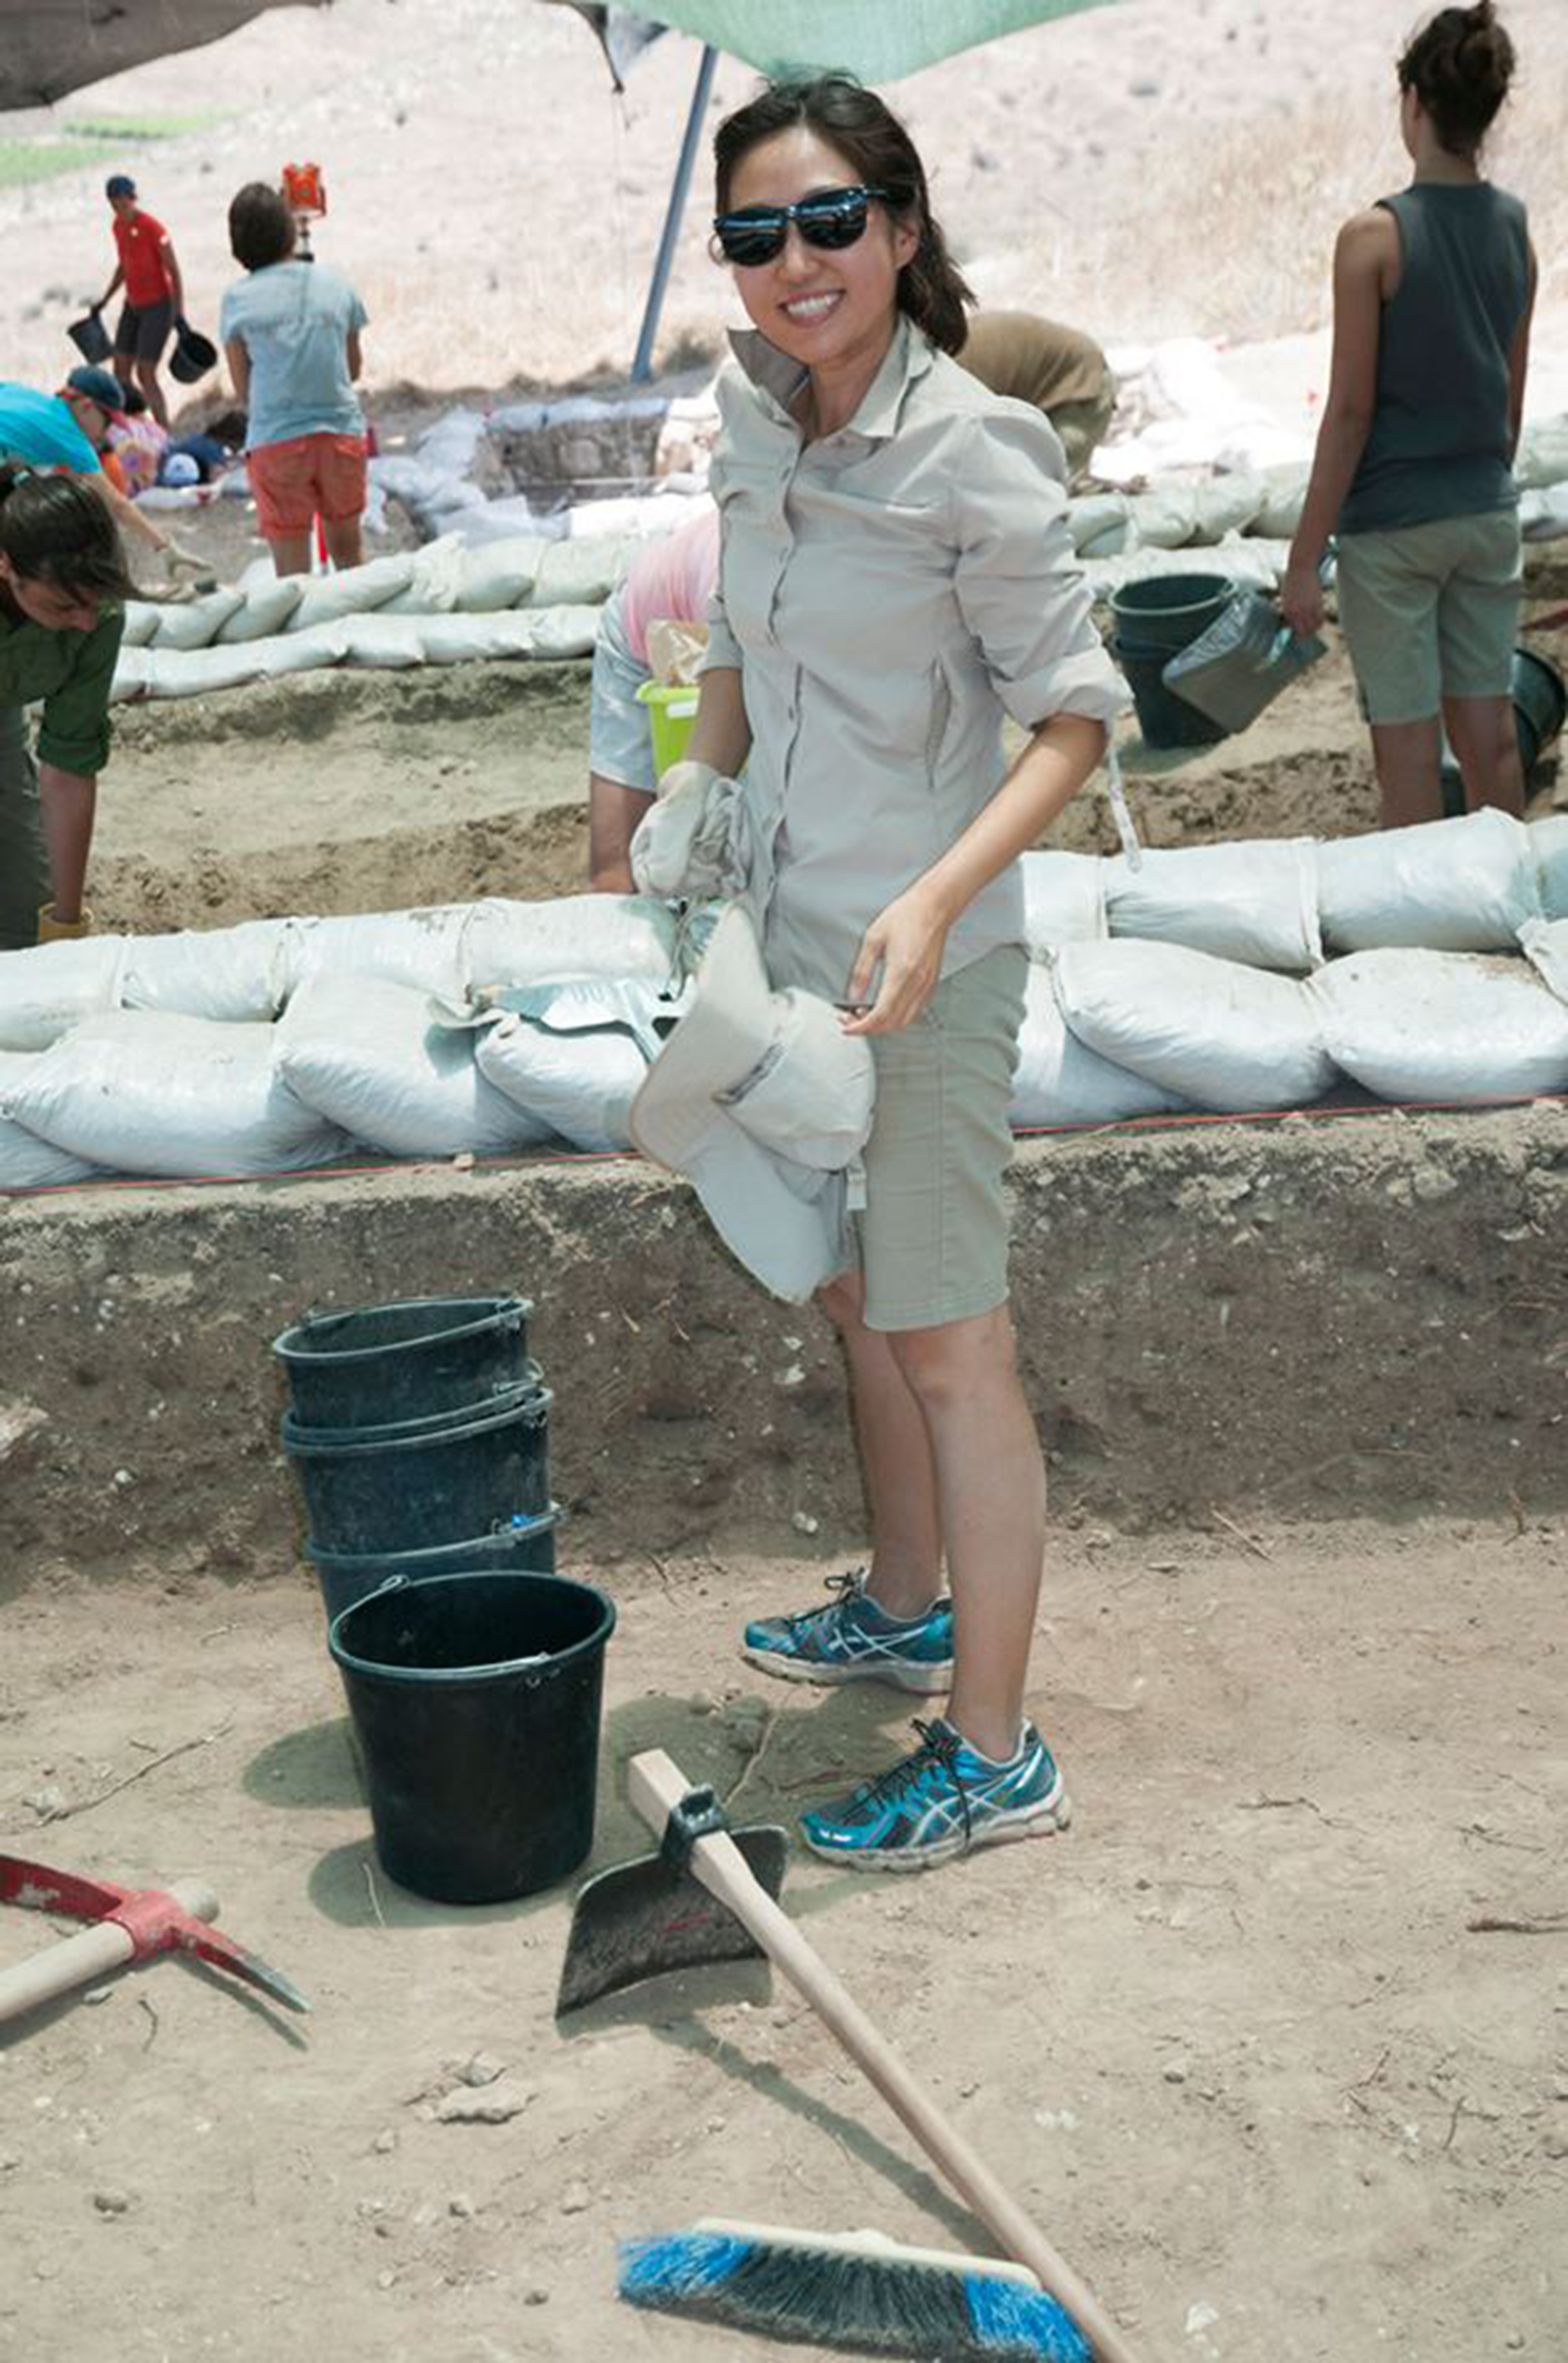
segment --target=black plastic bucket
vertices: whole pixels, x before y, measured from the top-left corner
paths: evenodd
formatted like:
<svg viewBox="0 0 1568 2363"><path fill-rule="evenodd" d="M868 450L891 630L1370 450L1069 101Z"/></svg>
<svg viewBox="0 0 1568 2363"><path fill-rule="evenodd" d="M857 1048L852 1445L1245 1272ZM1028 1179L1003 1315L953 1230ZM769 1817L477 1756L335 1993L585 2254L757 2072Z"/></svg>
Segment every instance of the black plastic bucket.
<svg viewBox="0 0 1568 2363"><path fill-rule="evenodd" d="M1146 577L1125 583L1112 594L1115 655L1131 688L1142 738L1150 748L1172 748L1216 743L1227 734L1222 727L1166 687L1162 677L1165 664L1215 622L1234 595L1236 584L1224 575L1193 572Z"/></svg>
<svg viewBox="0 0 1568 2363"><path fill-rule="evenodd" d="M103 323L99 311L94 307L80 318L67 325L66 333L88 364L106 363L114 350L113 339Z"/></svg>
<svg viewBox="0 0 1568 2363"><path fill-rule="evenodd" d="M396 1575L411 1581L481 1570L553 1574L556 1562L556 1531L562 1513L553 1504L539 1516L522 1517L495 1530L451 1544L399 1553L348 1555L327 1551L310 1541L306 1551L316 1570L328 1622Z"/></svg>
<svg viewBox="0 0 1568 2363"><path fill-rule="evenodd" d="M554 1576L487 1572L395 1582L343 1611L331 1625L328 1646L341 1673L366 1773L377 1854L388 1875L417 1893L448 1903L486 1904L528 1895L564 1879L585 1859L593 1842L604 1654L617 1617L613 1603L598 1589Z"/></svg>
<svg viewBox="0 0 1568 2363"><path fill-rule="evenodd" d="M289 1413L283 1420L283 1441L304 1493L312 1545L334 1555L361 1556L403 1553L460 1541L521 1517L539 1517L550 1508L548 1435L551 1391L529 1381L480 1403L419 1419L366 1428L328 1429L305 1427Z"/></svg>
<svg viewBox="0 0 1568 2363"><path fill-rule="evenodd" d="M517 1383L527 1376L527 1318L532 1305L517 1296L407 1299L346 1312L312 1315L274 1339L272 1349L287 1372L295 1417L303 1427L348 1428L413 1418L470 1405L498 1386Z"/></svg>

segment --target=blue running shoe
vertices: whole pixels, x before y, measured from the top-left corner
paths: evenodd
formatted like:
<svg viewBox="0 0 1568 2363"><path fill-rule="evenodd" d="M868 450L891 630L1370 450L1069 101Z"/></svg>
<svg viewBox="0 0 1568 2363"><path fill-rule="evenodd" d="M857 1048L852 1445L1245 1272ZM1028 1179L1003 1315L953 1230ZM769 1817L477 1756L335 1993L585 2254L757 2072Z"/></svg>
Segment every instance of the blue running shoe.
<svg viewBox="0 0 1568 2363"><path fill-rule="evenodd" d="M900 1871L927 1868L981 1846L1050 1834L1069 1825L1071 1809L1057 1765L1032 1725L1025 1724L1018 1751L1006 1763L995 1763L973 1749L945 1719L914 1723L921 1743L911 1754L846 1798L803 1815L801 1825L806 1845L816 1853L851 1868Z"/></svg>
<svg viewBox="0 0 1568 2363"><path fill-rule="evenodd" d="M828 1685L872 1678L919 1693L943 1692L951 1683L953 1650L951 1602L943 1596L914 1618L899 1619L884 1612L866 1592L866 1572L863 1569L828 1580L828 1588L835 1596L828 1604L798 1614L758 1620L746 1625L742 1654L749 1662L784 1679Z"/></svg>

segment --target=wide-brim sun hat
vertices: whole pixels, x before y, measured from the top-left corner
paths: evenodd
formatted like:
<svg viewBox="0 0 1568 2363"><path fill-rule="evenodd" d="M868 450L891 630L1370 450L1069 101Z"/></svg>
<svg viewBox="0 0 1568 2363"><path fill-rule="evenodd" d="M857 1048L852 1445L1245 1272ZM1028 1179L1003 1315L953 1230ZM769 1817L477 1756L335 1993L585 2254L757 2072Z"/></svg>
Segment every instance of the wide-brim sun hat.
<svg viewBox="0 0 1568 2363"><path fill-rule="evenodd" d="M843 1034L838 1012L817 995L771 988L752 924L742 907L730 905L715 928L687 1009L651 1066L630 1109L630 1137L650 1159L690 1179L717 1230L734 1254L779 1297L802 1303L844 1268L841 1173L856 1159L871 1129L875 1072L866 1042Z"/></svg>

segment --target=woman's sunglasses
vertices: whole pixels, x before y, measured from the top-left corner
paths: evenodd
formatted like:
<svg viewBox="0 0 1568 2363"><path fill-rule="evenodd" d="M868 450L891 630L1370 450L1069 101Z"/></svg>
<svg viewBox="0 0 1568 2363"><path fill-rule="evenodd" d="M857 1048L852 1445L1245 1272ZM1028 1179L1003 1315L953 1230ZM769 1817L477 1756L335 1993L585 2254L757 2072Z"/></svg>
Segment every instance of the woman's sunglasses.
<svg viewBox="0 0 1568 2363"><path fill-rule="evenodd" d="M772 262L784 251L791 222L810 247L829 250L843 250L856 243L865 232L872 199L888 202L887 191L875 187L855 185L817 192L788 206L751 206L716 216L713 228L722 257L728 263L750 267Z"/></svg>

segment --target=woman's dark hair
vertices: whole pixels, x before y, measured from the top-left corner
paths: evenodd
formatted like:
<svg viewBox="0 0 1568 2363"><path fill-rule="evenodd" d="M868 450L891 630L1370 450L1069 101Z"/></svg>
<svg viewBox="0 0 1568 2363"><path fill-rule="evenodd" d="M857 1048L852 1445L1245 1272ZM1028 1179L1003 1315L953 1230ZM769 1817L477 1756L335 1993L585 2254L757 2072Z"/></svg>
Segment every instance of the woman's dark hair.
<svg viewBox="0 0 1568 2363"><path fill-rule="evenodd" d="M815 78L777 81L720 122L714 141L717 211L728 211L735 172L751 149L786 130L804 125L841 154L858 183L884 190L892 211L909 218L920 236L917 251L897 274L897 305L939 348L955 354L968 334L964 308L976 299L955 265L931 211L925 170L908 132L882 98L848 75L831 74Z"/></svg>
<svg viewBox="0 0 1568 2363"><path fill-rule="evenodd" d="M1479 0L1479 6L1442 8L1409 43L1396 67L1400 90L1416 94L1445 151L1463 157L1474 154L1506 98L1516 63L1513 43L1496 18L1493 0Z"/></svg>
<svg viewBox="0 0 1568 2363"><path fill-rule="evenodd" d="M0 461L0 550L19 578L44 582L83 600L124 599L137 594L126 564L117 524L101 498L80 478L60 473L39 474L17 461Z"/></svg>
<svg viewBox="0 0 1568 2363"><path fill-rule="evenodd" d="M232 200L228 213L231 250L236 260L247 270L258 270L286 259L294 249L296 234L293 214L279 191L266 183L251 183L241 188Z"/></svg>

